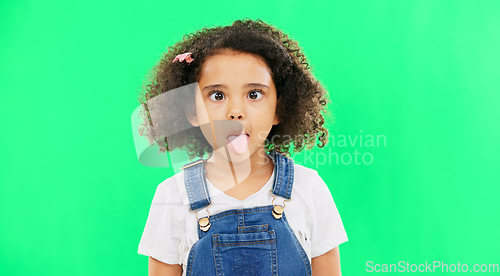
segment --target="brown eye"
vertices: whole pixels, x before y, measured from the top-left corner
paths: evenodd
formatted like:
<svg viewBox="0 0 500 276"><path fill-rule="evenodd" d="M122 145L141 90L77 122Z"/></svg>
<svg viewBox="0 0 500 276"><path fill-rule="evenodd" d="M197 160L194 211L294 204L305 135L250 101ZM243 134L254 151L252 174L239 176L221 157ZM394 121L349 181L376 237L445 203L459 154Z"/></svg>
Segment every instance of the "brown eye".
<svg viewBox="0 0 500 276"><path fill-rule="evenodd" d="M261 98L263 94L263 92L259 90L253 90L249 92L248 97L249 98L253 100L257 100Z"/></svg>
<svg viewBox="0 0 500 276"><path fill-rule="evenodd" d="M211 100L216 101L220 101L224 99L224 94L220 91L215 91L213 92L212 92L209 96Z"/></svg>

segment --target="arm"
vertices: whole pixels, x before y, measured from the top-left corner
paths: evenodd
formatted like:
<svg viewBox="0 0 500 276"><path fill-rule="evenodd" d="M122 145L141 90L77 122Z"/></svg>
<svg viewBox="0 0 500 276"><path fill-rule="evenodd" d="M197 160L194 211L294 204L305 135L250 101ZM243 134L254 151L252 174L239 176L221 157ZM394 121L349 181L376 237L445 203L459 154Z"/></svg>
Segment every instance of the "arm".
<svg viewBox="0 0 500 276"><path fill-rule="evenodd" d="M322 255L312 258L312 271L314 276L341 276L340 259L339 251L338 247L337 247Z"/></svg>
<svg viewBox="0 0 500 276"><path fill-rule="evenodd" d="M149 276L178 276L182 275L182 266L177 264L175 265L166 264L151 257L149 257Z"/></svg>

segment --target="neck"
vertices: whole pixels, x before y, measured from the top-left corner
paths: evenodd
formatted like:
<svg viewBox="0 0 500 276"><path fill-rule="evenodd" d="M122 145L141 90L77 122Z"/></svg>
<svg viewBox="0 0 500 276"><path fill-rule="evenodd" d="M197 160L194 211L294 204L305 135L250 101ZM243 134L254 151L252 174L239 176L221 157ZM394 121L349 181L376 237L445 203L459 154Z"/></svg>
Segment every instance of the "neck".
<svg viewBox="0 0 500 276"><path fill-rule="evenodd" d="M252 175L258 174L269 169L272 171L273 165L272 159L265 154L265 148L261 146L249 156L233 156L226 147L222 147L215 151L211 157L207 160L206 169L207 177L212 183L216 182L219 183L222 188L226 190L245 181Z"/></svg>

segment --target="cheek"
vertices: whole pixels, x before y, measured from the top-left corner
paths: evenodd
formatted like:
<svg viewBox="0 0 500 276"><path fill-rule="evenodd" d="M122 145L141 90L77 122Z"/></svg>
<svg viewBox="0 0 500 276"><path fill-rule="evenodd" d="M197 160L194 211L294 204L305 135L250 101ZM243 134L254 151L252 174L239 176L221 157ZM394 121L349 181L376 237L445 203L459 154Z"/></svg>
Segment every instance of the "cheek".
<svg viewBox="0 0 500 276"><path fill-rule="evenodd" d="M267 105L265 109L265 121L268 122L272 123L274 120L276 112L276 101L270 101Z"/></svg>
<svg viewBox="0 0 500 276"><path fill-rule="evenodd" d="M204 124L209 123L209 119L206 107L204 102L200 94L198 93L197 92L196 99L196 115L200 124Z"/></svg>
<svg viewBox="0 0 500 276"><path fill-rule="evenodd" d="M260 141L266 139L271 129L272 129L275 117L275 108L276 108L275 104L268 104L264 108L260 108L253 113L254 115L252 119L253 123L254 130L258 130L258 134L257 136Z"/></svg>

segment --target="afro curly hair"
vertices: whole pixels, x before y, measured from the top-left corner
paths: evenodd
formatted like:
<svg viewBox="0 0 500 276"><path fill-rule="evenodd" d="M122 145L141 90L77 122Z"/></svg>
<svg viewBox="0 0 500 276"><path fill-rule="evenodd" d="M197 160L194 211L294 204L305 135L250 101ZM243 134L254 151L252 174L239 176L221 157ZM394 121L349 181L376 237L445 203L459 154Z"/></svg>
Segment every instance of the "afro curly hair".
<svg viewBox="0 0 500 276"><path fill-rule="evenodd" d="M195 105L195 94L190 92L182 104L173 94L169 99L169 92L199 81L204 62L210 57L226 50L253 54L261 58L268 66L277 91L277 104L276 113L282 122L273 126L266 140L265 150L269 151L274 150L289 156L291 144L295 152L302 151L306 145L309 150L317 144L321 149L328 142L328 131L324 126L325 120L323 114L327 101L325 88L313 76L306 58L298 44L277 28L258 20L243 19L234 21L231 26L221 26L210 28L204 28L194 33L185 35L182 40L171 46L149 73L138 97L140 104L144 107L139 115L142 119L139 129L139 134L146 137L151 145L158 143L161 152L171 151L177 148L186 151L192 159L195 155L202 158L205 153L212 153L212 147L204 137L199 126L177 134L176 139L168 139L158 131L154 131L148 105L148 101L166 92L163 108L169 111L161 125L188 123L185 111ZM186 52L191 52L191 56L194 60L190 62L172 62L177 55Z"/></svg>

